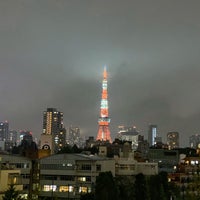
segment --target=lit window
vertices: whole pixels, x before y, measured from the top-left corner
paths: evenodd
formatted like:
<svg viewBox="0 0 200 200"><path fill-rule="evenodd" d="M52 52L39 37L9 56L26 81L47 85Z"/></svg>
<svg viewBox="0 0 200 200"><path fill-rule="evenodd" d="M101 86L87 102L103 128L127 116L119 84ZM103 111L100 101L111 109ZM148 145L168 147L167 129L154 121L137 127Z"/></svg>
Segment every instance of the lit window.
<svg viewBox="0 0 200 200"><path fill-rule="evenodd" d="M78 181L86 182L84 181L86 181L86 177L78 177Z"/></svg>
<svg viewBox="0 0 200 200"><path fill-rule="evenodd" d="M79 193L87 193L88 192L88 188L84 186L80 186L82 187L79 187Z"/></svg>
<svg viewBox="0 0 200 200"><path fill-rule="evenodd" d="M191 161L191 165L194 165L195 163L195 161Z"/></svg>
<svg viewBox="0 0 200 200"><path fill-rule="evenodd" d="M54 185L44 185L43 190L44 191L53 191L51 190L56 191L56 187L58 186Z"/></svg>
<svg viewBox="0 0 200 200"><path fill-rule="evenodd" d="M73 192L74 191L74 187L72 186L60 186L59 191L60 192Z"/></svg>

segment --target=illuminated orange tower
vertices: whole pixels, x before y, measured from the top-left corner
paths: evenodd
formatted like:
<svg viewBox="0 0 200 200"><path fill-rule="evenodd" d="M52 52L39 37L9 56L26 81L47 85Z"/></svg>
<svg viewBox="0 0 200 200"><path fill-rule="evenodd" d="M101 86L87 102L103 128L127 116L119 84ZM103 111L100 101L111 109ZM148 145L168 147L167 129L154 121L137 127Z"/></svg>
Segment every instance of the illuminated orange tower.
<svg viewBox="0 0 200 200"><path fill-rule="evenodd" d="M110 118L108 116L108 100L107 83L107 70L105 65L103 74L102 91L101 105L100 112L100 116L98 122L99 125L98 132L96 140L105 141L109 141L110 143L112 142L111 139L109 127L110 122Z"/></svg>

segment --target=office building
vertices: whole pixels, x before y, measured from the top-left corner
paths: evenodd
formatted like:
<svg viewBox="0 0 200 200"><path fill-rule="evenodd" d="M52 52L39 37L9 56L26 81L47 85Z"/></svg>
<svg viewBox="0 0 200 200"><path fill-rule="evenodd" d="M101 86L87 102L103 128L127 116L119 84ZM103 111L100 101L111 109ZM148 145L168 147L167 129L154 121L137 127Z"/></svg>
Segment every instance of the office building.
<svg viewBox="0 0 200 200"><path fill-rule="evenodd" d="M121 141L126 141L131 142L132 150L137 150L139 142L140 142L141 139L142 141L142 137L137 130L135 126L132 127L120 126L117 128L119 129L118 134L118 139L123 140Z"/></svg>
<svg viewBox="0 0 200 200"><path fill-rule="evenodd" d="M200 134L196 134L189 137L189 145L190 147L195 149L200 148Z"/></svg>
<svg viewBox="0 0 200 200"><path fill-rule="evenodd" d="M8 141L9 137L9 125L8 121L4 121L6 122L0 122L0 141Z"/></svg>
<svg viewBox="0 0 200 200"><path fill-rule="evenodd" d="M80 199L81 194L90 193L95 189L95 185L96 179L100 172L104 172L111 171L114 177L115 175L115 160L113 159L103 158L98 156L94 156L82 154L57 154L47 157L40 159L40 183L39 198L48 198L55 199L53 198L62 199Z"/></svg>
<svg viewBox="0 0 200 200"><path fill-rule="evenodd" d="M161 171L165 171L170 173L173 172L174 172L174 168L179 164L180 158L180 154L178 150L159 149L155 148L150 148L148 152L148 158L149 162L154 162L158 163L158 168L159 172Z"/></svg>
<svg viewBox="0 0 200 200"><path fill-rule="evenodd" d="M0 141L4 143L3 147L2 145L0 145L2 150L4 150L8 152L10 152L11 151L13 147L17 145L17 139L18 141L17 135L18 137L17 131L13 130L10 131L9 128L8 124L6 122L6 126L3 122L4 125L3 126L7 128L5 129L4 129L6 133L6 138L5 136L3 141ZM3 131L3 128L2 129Z"/></svg>
<svg viewBox="0 0 200 200"><path fill-rule="evenodd" d="M149 145L150 147L156 145L157 130L157 125L149 125L148 134L148 139Z"/></svg>
<svg viewBox="0 0 200 200"><path fill-rule="evenodd" d="M93 136L88 136L90 137L86 140L85 144L86 142L85 146L88 148L92 148L91 147L95 146L96 142L95 144L95 140Z"/></svg>
<svg viewBox="0 0 200 200"><path fill-rule="evenodd" d="M177 132L168 132L167 135L167 141L168 149L180 148L179 147L179 133Z"/></svg>
<svg viewBox="0 0 200 200"><path fill-rule="evenodd" d="M19 143L19 135L17 131L15 130L9 130L9 136L8 141L11 141L13 144L18 145Z"/></svg>

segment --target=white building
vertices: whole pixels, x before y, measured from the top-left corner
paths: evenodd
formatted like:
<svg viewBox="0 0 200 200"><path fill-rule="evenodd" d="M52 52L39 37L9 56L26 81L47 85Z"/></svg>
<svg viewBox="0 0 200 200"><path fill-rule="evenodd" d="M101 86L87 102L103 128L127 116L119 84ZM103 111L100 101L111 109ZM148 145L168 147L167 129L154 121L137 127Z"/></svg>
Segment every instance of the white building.
<svg viewBox="0 0 200 200"><path fill-rule="evenodd" d="M139 162L134 159L134 153L129 153L129 156L127 157L122 157L124 156L119 157L115 157L116 165L116 176L127 176L136 175L140 173L141 173L145 175L154 175L158 174L158 163L143 162Z"/></svg>
<svg viewBox="0 0 200 200"><path fill-rule="evenodd" d="M118 138L123 141L131 142L131 147L133 151L137 150L139 141L143 138L139 133L136 128L135 126L131 127L119 126Z"/></svg>
<svg viewBox="0 0 200 200"><path fill-rule="evenodd" d="M82 193L90 193L94 188L94 183L96 182L96 178L99 174L101 172L111 171L114 177L115 175L115 161L116 160L92 155L78 154L58 154L40 159L40 189L39 196L40 198L45 197L56 197L60 199L64 199L68 198L70 199L75 198L79 198Z"/></svg>

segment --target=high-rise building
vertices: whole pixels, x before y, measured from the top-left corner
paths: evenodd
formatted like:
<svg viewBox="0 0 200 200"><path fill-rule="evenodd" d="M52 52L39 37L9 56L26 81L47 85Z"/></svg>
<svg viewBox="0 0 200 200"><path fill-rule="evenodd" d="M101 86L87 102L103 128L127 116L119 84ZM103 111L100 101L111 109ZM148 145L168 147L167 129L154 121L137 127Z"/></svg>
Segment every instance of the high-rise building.
<svg viewBox="0 0 200 200"><path fill-rule="evenodd" d="M103 75L102 90L102 96L101 100L100 115L98 122L99 125L98 132L96 139L96 140L103 141L109 141L111 144L112 140L111 139L109 127L110 121L108 110L108 99L107 82L107 70L105 66L104 69Z"/></svg>
<svg viewBox="0 0 200 200"><path fill-rule="evenodd" d="M15 130L9 130L9 139L8 140L12 142L14 143L12 144L18 145L19 143L19 135L17 131Z"/></svg>
<svg viewBox="0 0 200 200"><path fill-rule="evenodd" d="M149 146L154 146L156 144L157 130L157 125L153 125L151 124L149 125L148 134L148 138Z"/></svg>
<svg viewBox="0 0 200 200"><path fill-rule="evenodd" d="M6 138L5 145L5 150L7 151L11 151L11 149L15 146L19 145L19 143L18 132L14 130L9 130L8 135Z"/></svg>
<svg viewBox="0 0 200 200"><path fill-rule="evenodd" d="M194 149L200 148L200 134L196 134L189 137L189 144L191 148L196 148Z"/></svg>
<svg viewBox="0 0 200 200"><path fill-rule="evenodd" d="M4 121L6 122L0 122L0 141L8 141L9 137L9 125L8 121Z"/></svg>
<svg viewBox="0 0 200 200"><path fill-rule="evenodd" d="M51 151L51 153L55 153L59 151L65 144L66 138L66 131L63 124L63 113L59 111L58 112L56 108L47 108L47 111L44 111L43 116L43 132L41 136L41 148L44 149L50 149Z"/></svg>
<svg viewBox="0 0 200 200"><path fill-rule="evenodd" d="M50 135L57 133L63 128L63 113L56 110L58 109L54 108L47 108L47 111L44 111L43 114L43 134Z"/></svg>
<svg viewBox="0 0 200 200"><path fill-rule="evenodd" d="M177 132L168 132L167 135L167 144L169 149L172 149L180 147L179 146L179 133Z"/></svg>

